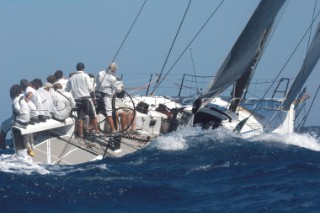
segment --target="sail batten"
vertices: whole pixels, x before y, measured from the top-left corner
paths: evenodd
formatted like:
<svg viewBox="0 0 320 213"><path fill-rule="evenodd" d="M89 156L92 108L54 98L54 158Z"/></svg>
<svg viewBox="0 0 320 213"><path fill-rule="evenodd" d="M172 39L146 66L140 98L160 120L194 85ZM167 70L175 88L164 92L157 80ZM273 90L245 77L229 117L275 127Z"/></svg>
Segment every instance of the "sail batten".
<svg viewBox="0 0 320 213"><path fill-rule="evenodd" d="M282 110L286 110L286 111L290 109L290 106L299 93L304 84L313 70L319 59L320 55L320 23L319 23L312 42L304 60L303 64L299 72L289 90L282 105Z"/></svg>
<svg viewBox="0 0 320 213"><path fill-rule="evenodd" d="M261 53L261 49L263 49L265 43L260 40L266 40L269 34L268 32L272 25L278 13L284 4L285 0L279 0L275 1L271 0L262 0L254 12L249 21L236 42L218 71L213 81L206 92L202 97L207 98L214 98L247 73L252 64L257 57Z"/></svg>

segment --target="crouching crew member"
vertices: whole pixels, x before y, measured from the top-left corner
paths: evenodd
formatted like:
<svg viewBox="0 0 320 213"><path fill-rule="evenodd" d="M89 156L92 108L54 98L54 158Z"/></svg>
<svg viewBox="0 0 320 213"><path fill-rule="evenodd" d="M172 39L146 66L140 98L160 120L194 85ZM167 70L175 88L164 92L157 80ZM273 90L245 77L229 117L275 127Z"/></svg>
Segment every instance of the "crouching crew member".
<svg viewBox="0 0 320 213"><path fill-rule="evenodd" d="M62 121L69 117L72 109L76 107L76 103L72 96L69 92L64 91L62 85L59 83L55 83L53 86L55 92L52 92L52 97L53 101L54 109L52 113L53 118L57 120Z"/></svg>

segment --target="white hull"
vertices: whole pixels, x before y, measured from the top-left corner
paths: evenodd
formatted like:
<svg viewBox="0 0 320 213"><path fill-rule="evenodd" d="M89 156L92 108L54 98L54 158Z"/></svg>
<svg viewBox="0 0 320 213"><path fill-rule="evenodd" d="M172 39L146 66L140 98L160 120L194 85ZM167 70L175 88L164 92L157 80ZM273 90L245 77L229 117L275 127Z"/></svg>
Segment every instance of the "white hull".
<svg viewBox="0 0 320 213"><path fill-rule="evenodd" d="M229 116L228 119L225 115L225 119L221 121L220 125L230 130L234 131L239 123L245 119L249 118L248 119L243 126L239 132L236 132L241 136L246 138L255 136L266 132L271 133L288 134L294 132L294 125L295 113L294 106L291 107L289 111L284 111L280 110L281 102L283 100L269 100L267 99L262 101L257 99L258 100L251 100L242 104L238 106L236 112L232 112L227 110L229 106L229 102L222 99L218 97L214 99L211 103L218 107L223 112ZM210 109L210 103L208 106L201 109L201 111L214 116L220 113Z"/></svg>
<svg viewBox="0 0 320 213"><path fill-rule="evenodd" d="M160 135L166 125L167 116L159 112L155 111L155 107L160 103L168 104L168 99L162 97L154 98L143 98L141 97L134 100L137 101L146 101L150 103L150 108L147 113L136 112L136 126L141 136L133 136L119 133L117 137L112 136L109 134L104 134L97 137L93 135L82 138L74 137L75 123L75 118L69 118L62 122L51 119L48 120L44 123L37 123L34 125L29 125L25 128L15 126L12 128L14 147L17 152L25 149L23 135L32 134L34 135L34 151L35 155L32 159L36 162L47 164L53 164L70 165L79 164L102 159L106 157L120 157L140 150L148 145L152 139ZM105 124L103 115L99 114L97 120L102 121L99 128L104 128ZM169 101L172 106L178 106L179 104ZM115 138L119 139L121 136L121 143L114 145L118 142ZM118 145L120 147L114 147Z"/></svg>
<svg viewBox="0 0 320 213"><path fill-rule="evenodd" d="M98 137L90 136L81 139L74 137L75 122L75 118L69 118L64 122L49 119L44 123L39 123L34 125L30 125L26 128L13 127L14 138L13 138L16 151L24 149L23 140L23 135L33 133L35 137L34 144L34 148L35 156L33 157L34 161L46 164L62 164L73 165L102 159L106 157L120 157L140 150L150 144L148 139L152 140L158 136L167 133L170 125L170 120L165 114L155 111L159 104L164 104L170 109L181 109L176 117L180 125L187 125L185 118L191 118L191 105L184 106L171 99L161 96L140 96L133 99L136 105L140 102L146 102L149 106L148 113L136 112L136 123L137 129L140 133L139 137L134 136L130 137L122 135L121 140L120 147L114 147L114 138L107 134ZM249 106L254 106L255 102L238 107L238 110L234 113L227 110L222 110L228 107L228 102L220 98L216 98L208 106L201 109L201 112L207 117L219 117L220 121L219 126L230 130L234 130L241 120L250 117L238 134L245 138L255 136L265 132L281 133L282 134L293 132L294 125L294 111L293 107L287 112L281 111L276 108L269 107L276 101L263 101L260 110L250 111ZM210 125L202 124L205 128L217 128L212 121ZM104 116L98 114L99 121L104 121ZM100 128L104 127L104 122L100 122ZM221 110L215 110L214 107Z"/></svg>

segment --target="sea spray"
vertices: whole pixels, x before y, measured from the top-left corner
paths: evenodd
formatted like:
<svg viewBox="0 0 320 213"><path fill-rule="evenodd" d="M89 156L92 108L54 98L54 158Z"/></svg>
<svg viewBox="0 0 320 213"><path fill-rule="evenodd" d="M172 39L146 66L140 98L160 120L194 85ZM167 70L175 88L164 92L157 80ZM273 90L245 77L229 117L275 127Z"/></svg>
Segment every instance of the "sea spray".
<svg viewBox="0 0 320 213"><path fill-rule="evenodd" d="M320 147L319 138L317 138L309 133L297 134L299 133L284 134L267 133L251 138L250 141L257 141L268 142L268 143L272 142L276 142L288 145L293 145L301 147L315 151L320 151Z"/></svg>
<svg viewBox="0 0 320 213"><path fill-rule="evenodd" d="M19 174L25 174L30 175L35 172L36 173L43 174L43 175L51 173L44 167L34 162L33 162L32 158L27 154L26 150L24 150L11 155L1 154L0 157L0 171L5 172Z"/></svg>

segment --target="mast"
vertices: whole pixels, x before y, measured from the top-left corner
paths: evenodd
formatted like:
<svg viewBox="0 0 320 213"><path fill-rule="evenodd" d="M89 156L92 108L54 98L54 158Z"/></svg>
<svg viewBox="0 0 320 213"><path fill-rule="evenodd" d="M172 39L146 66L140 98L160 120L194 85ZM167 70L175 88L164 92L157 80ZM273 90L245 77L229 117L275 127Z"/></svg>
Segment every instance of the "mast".
<svg viewBox="0 0 320 213"><path fill-rule="evenodd" d="M286 111L290 109L290 105L291 105L306 81L313 70L319 59L320 55L320 23L319 23L312 42L304 60L303 64L299 72L290 88L289 92L288 93L285 98L284 102L282 104L282 110Z"/></svg>
<svg viewBox="0 0 320 213"><path fill-rule="evenodd" d="M257 63L257 59L255 59L252 61L252 65L250 65L248 69L235 83L232 94L232 97L229 108L232 112L235 112L248 86L255 69Z"/></svg>
<svg viewBox="0 0 320 213"><path fill-rule="evenodd" d="M272 23L266 30L261 40L259 50L257 54L253 59L247 70L235 83L235 85L233 89L232 99L230 103L229 110L235 112L240 102L248 87L254 73L257 64L262 55L267 39L271 31L271 29Z"/></svg>

